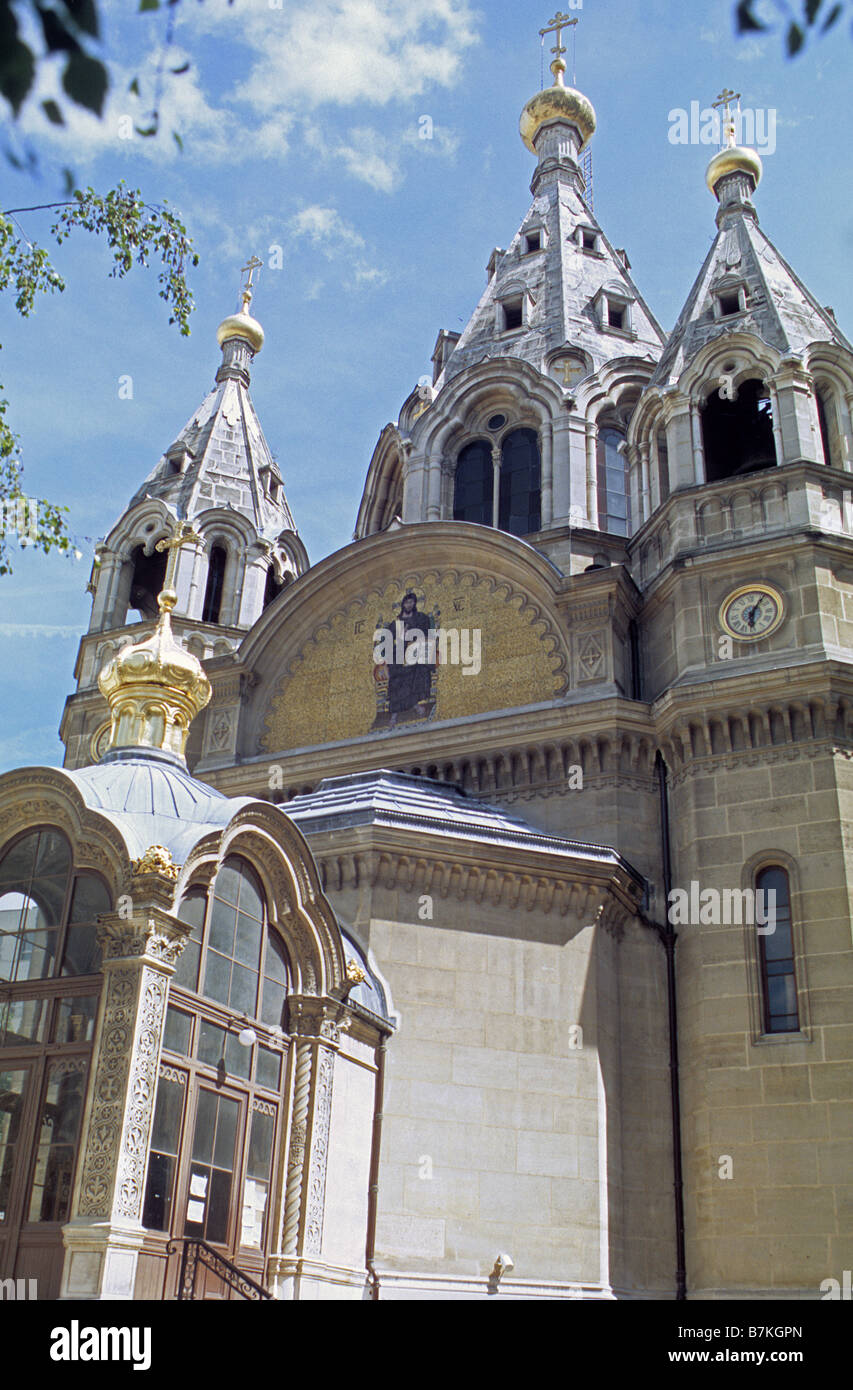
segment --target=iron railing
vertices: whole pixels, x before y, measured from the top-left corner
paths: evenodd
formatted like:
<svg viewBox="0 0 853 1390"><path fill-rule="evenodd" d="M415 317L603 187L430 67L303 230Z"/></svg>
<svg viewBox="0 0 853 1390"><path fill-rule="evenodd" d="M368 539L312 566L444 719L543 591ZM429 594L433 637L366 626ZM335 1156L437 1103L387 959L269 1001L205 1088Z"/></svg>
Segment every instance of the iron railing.
<svg viewBox="0 0 853 1390"><path fill-rule="evenodd" d="M174 1254L181 1250L181 1262L177 1296L178 1301L192 1301L197 1299L196 1282L199 1265L206 1267L242 1298L255 1301L272 1300L273 1294L247 1275L234 1264L202 1240L191 1238L171 1241L167 1248L169 1254Z"/></svg>

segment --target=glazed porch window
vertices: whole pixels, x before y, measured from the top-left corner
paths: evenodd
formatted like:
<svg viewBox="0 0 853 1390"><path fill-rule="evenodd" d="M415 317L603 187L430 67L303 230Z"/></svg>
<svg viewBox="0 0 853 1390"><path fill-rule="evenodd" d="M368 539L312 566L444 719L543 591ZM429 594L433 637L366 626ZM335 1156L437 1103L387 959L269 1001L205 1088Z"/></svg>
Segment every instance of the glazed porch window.
<svg viewBox="0 0 853 1390"><path fill-rule="evenodd" d="M74 872L70 843L59 829L43 828L29 832L11 843L0 856L0 1222L12 1230L68 1220L90 1058L101 987L101 955L96 933L98 916L112 907L104 881L91 872Z"/></svg>
<svg viewBox="0 0 853 1390"><path fill-rule="evenodd" d="M234 1012L276 1027L281 1025L288 975L286 953L279 937L266 924L264 899L259 881L248 865L235 858L227 859L217 875L208 907L207 896L200 890L190 890L180 906L178 916L194 928L183 952L174 977L174 984L219 1003Z"/></svg>
<svg viewBox="0 0 853 1390"><path fill-rule="evenodd" d="M284 1060L282 1025L289 975L286 949L269 922L262 884L249 864L233 855L224 861L209 892L190 887L178 909L178 916L192 927L170 988L142 1220L148 1230L202 1239L236 1255L241 1250L262 1253L266 1241ZM250 1023L256 1039L249 1045L240 1042L239 1033Z"/></svg>

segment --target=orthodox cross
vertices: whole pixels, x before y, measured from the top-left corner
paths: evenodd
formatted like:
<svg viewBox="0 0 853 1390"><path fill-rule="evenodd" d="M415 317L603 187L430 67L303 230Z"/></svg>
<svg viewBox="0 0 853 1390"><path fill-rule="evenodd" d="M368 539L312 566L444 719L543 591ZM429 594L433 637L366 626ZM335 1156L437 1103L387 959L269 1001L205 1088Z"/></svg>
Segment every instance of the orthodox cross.
<svg viewBox="0 0 853 1390"><path fill-rule="evenodd" d="M172 534L156 542L155 549L159 552L168 552L166 573L162 590L158 600L161 611L165 607L172 608L177 599L174 583L180 550L183 546L203 543L202 537L194 531L191 522L176 520ZM164 602L168 597L172 602Z"/></svg>
<svg viewBox="0 0 853 1390"><path fill-rule="evenodd" d="M723 130L725 142L728 146L733 146L735 142L735 122L731 112L730 105L732 101L740 102L741 94L727 88L720 93L718 97L712 104L714 108L724 110L724 121Z"/></svg>
<svg viewBox="0 0 853 1390"><path fill-rule="evenodd" d="M241 275L247 275L247 278L242 288L243 312L246 312L251 301L252 297L252 292L253 278L255 271L261 268L264 262L253 255L247 262L245 266L241 268Z"/></svg>
<svg viewBox="0 0 853 1390"><path fill-rule="evenodd" d="M571 18L567 15L558 11L546 27L539 31L540 37L544 38L545 34L556 33L556 46L549 50L555 54L558 61L567 50L561 43L562 32L563 28L577 25L578 17Z"/></svg>

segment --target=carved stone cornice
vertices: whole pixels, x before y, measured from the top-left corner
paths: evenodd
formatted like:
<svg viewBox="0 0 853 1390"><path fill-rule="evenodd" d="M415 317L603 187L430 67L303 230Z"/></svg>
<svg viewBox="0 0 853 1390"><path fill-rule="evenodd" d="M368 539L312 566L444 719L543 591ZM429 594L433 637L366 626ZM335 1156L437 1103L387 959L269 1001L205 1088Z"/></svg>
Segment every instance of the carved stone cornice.
<svg viewBox="0 0 853 1390"><path fill-rule="evenodd" d="M118 912L101 915L96 931L105 964L118 961L150 965L169 975L173 972L192 930L190 925L154 906L143 909L136 903L128 905L129 916L124 914L124 904L120 905Z"/></svg>
<svg viewBox="0 0 853 1390"><path fill-rule="evenodd" d="M290 1033L301 1042L317 1042L326 1047L337 1049L340 1043L341 1035L349 1029L352 1019L342 1000L325 997L291 995L288 999L288 1023Z"/></svg>

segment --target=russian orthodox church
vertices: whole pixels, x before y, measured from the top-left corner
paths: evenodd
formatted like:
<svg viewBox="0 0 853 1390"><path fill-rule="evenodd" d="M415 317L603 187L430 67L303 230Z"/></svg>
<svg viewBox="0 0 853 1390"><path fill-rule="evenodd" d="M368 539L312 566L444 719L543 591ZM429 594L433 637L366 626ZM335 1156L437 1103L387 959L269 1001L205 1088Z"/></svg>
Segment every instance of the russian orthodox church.
<svg viewBox="0 0 853 1390"><path fill-rule="evenodd" d="M581 155L596 129L591 102L565 84L559 34L551 84L524 107L520 134L535 160L530 207L508 248L491 252L485 288L464 332L437 335L432 385L416 388L376 443L351 545L310 567L248 392L264 333L251 311L251 272L241 308L219 327L222 358L211 393L157 464L96 554L92 610L62 724L65 768L23 768L0 779L0 1277L37 1279L41 1298L531 1299L811 1298L853 1262L849 1202L853 972L848 874L853 714L853 348L761 229L755 201L762 163L727 134L707 173L719 230L671 335L662 330L587 200Z"/></svg>

